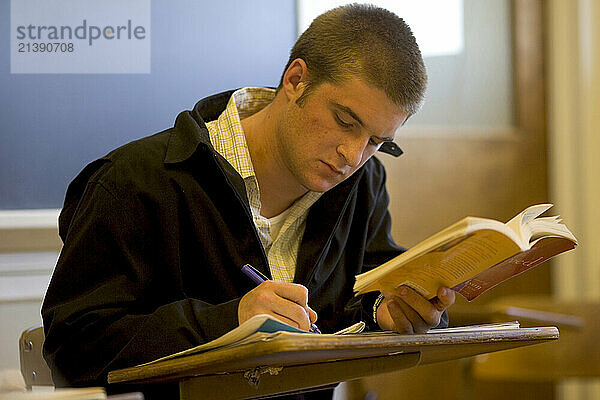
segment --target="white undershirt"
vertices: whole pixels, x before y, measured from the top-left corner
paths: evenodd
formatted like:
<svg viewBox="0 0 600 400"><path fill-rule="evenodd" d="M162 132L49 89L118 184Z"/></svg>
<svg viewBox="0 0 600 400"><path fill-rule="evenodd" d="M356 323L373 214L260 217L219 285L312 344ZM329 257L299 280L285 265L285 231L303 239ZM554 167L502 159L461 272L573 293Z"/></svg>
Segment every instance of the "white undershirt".
<svg viewBox="0 0 600 400"><path fill-rule="evenodd" d="M268 219L269 221L270 229L271 243L275 242L278 237L281 230L286 220L292 209L292 207L288 207L288 208L279 214L273 217Z"/></svg>

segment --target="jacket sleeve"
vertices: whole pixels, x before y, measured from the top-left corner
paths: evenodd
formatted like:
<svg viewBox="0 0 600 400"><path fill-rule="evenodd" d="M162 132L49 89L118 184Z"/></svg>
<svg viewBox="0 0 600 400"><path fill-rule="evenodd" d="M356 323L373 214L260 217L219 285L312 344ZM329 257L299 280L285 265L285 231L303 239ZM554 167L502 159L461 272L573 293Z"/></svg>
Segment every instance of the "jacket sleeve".
<svg viewBox="0 0 600 400"><path fill-rule="evenodd" d="M237 310L239 298L220 304L210 304L198 299L188 298L172 288L181 288L181 273L168 264L169 253L156 244L149 231L155 229L142 204L119 198L99 181L88 181L83 177L73 182L68 191L60 222L64 245L42 307L42 314L45 332L44 356L52 370L56 386L106 385L106 378L109 371L149 361L213 339L237 326Z"/></svg>
<svg viewBox="0 0 600 400"><path fill-rule="evenodd" d="M369 191L372 196L370 202L372 211L369 218L364 257L363 262L363 272L368 271L384 263L407 250L396 244L391 233L392 219L388 209L389 205L389 196L385 187L386 179L385 171L382 165L377 161L376 178L371 186L370 184ZM372 292L361 296L357 296L349 302L349 307L356 307L359 303L362 316L362 320L366 322L369 329L374 330L380 329L375 323L373 319L373 306L380 292ZM445 310L441 318L440 323L437 328L448 327L448 316Z"/></svg>

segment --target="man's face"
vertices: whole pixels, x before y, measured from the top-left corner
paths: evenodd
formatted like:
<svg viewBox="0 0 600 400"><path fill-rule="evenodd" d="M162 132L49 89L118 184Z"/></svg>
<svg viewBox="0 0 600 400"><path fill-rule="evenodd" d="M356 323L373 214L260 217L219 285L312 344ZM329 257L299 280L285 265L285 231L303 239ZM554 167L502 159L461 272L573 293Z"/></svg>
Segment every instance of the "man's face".
<svg viewBox="0 0 600 400"><path fill-rule="evenodd" d="M407 118L407 114L392 102L381 90L371 87L360 78L353 78L340 85L325 83L318 85L304 100L300 107L292 97L278 121L276 137L277 156L298 183L308 190L323 192L328 190L349 177L367 161L378 149L383 142L393 140L396 131Z"/></svg>

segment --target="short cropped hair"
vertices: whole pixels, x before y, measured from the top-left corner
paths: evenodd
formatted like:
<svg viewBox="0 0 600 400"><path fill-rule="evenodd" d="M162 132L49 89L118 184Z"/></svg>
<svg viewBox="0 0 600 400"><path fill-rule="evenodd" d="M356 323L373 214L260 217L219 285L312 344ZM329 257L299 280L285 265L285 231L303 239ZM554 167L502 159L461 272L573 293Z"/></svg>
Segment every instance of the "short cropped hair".
<svg viewBox="0 0 600 400"><path fill-rule="evenodd" d="M293 61L299 58L305 61L308 69L308 80L306 90L298 100L299 105L317 85L324 82L340 84L349 78L356 76L363 78L366 82L383 91L391 101L411 115L418 111L423 103L427 80L426 69L418 46L410 28L403 19L389 11L372 5L360 4L352 4L332 9L317 17L298 39L292 49L284 73ZM283 74L278 88L283 86Z"/></svg>

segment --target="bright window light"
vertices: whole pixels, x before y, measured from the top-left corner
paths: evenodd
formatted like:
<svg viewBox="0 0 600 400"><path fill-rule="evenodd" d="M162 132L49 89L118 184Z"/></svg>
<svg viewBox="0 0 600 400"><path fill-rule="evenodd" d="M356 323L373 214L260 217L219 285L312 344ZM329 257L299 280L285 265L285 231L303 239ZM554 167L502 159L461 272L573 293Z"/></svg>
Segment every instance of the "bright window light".
<svg viewBox="0 0 600 400"><path fill-rule="evenodd" d="M424 57L448 55L455 55L461 53L464 47L463 28L463 0L377 0L369 3L389 10L401 17L409 24L415 36ZM304 31L315 17L332 8L346 4L353 3L353 1L333 0L298 0L298 35Z"/></svg>

